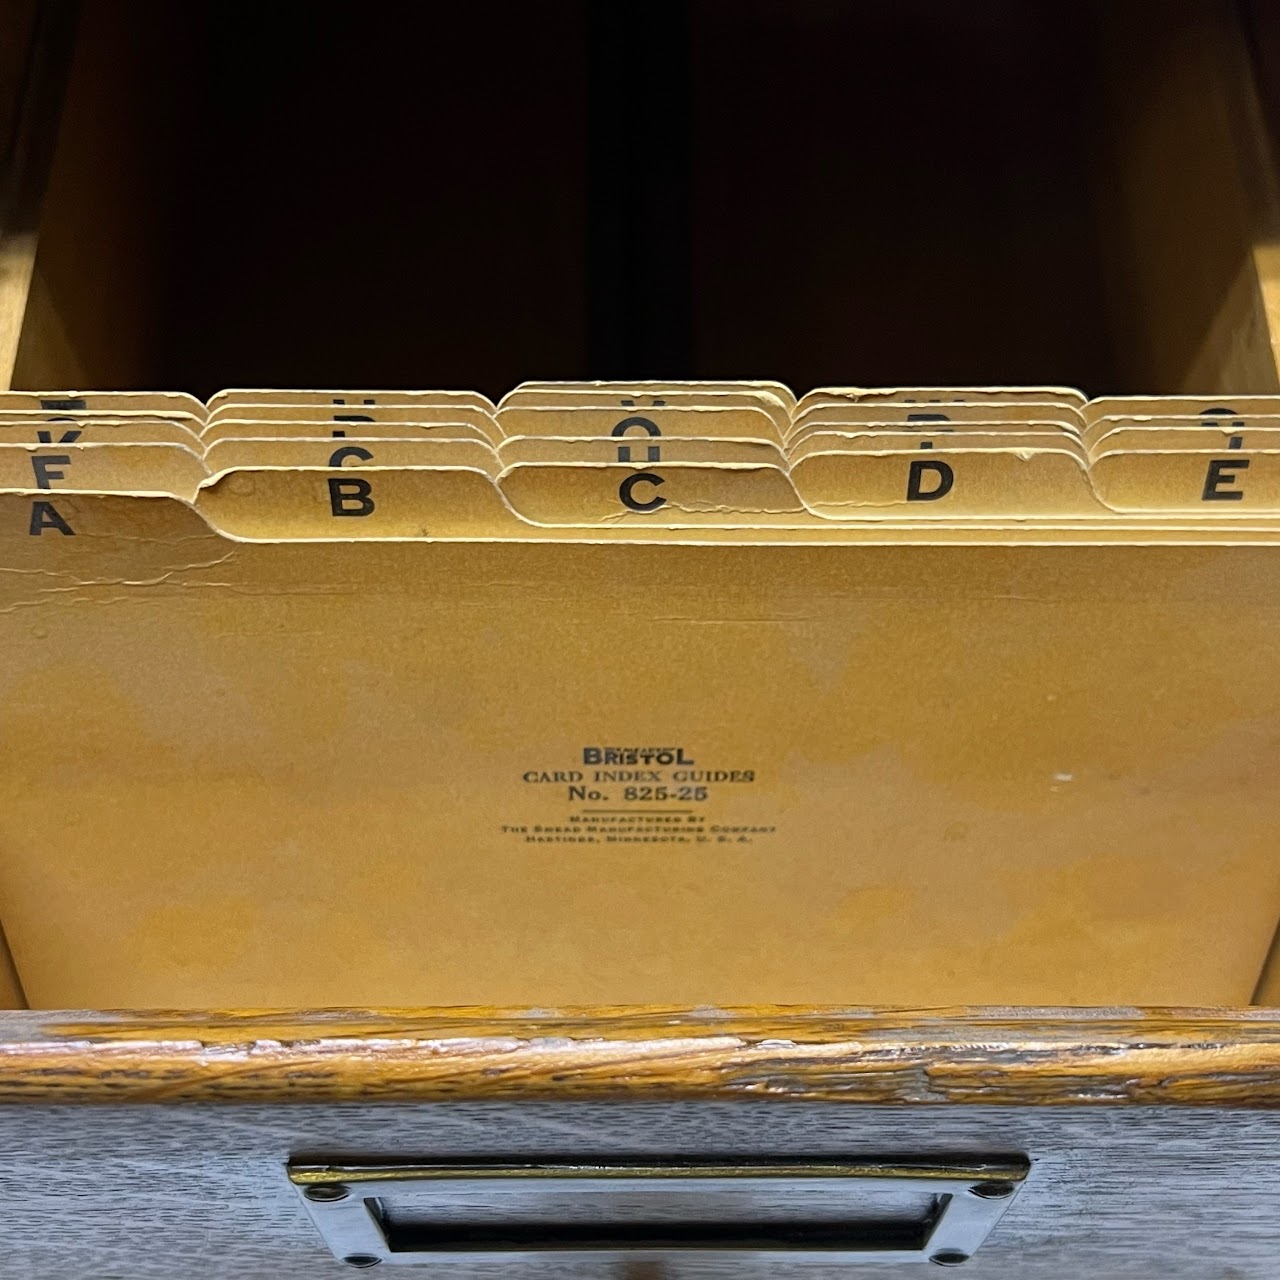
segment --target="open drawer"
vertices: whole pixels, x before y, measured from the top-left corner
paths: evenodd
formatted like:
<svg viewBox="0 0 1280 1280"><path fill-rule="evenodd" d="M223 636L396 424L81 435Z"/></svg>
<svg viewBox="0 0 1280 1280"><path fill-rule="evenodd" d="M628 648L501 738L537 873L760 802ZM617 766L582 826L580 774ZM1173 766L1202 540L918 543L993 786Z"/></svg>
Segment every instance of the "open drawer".
<svg viewBox="0 0 1280 1280"><path fill-rule="evenodd" d="M0 904L28 1001L44 1006L437 1003L1239 1003L1255 992L1280 910L1268 794L1276 736L1274 550L1267 539L1019 538L1004 530L962 546L932 534L821 553L782 545L651 547L626 561L596 544L485 549L468 539L275 548L219 541L177 522L147 566L111 558L129 539L118 529L51 594L15 542L6 741L36 741L59 725L62 781L39 761L9 769ZM14 52L29 38L40 57L9 75L3 126L12 181L3 242L8 381L30 389L257 386L471 386L496 397L523 377L779 375L791 383L1081 385L1094 392L1274 393L1276 178L1269 128L1275 31L1264 13L1217 3L908 5L477 6L416 16L320 5L302 23L228 4L89 1L71 27L59 7L13 6ZM666 751L694 805L720 783L732 798L706 829L714 856L656 841L585 851L555 838L563 804L593 803L588 784L650 787L651 777L578 776L584 761ZM646 93L616 89L644 71Z"/></svg>
<svg viewBox="0 0 1280 1280"><path fill-rule="evenodd" d="M32 495L0 491L0 923L0 1153L5 1277L309 1280L386 1266L453 1278L881 1276L952 1266L986 1280L1161 1277L1256 1280L1272 1275L1280 1026L1249 1002L1280 1003L1267 960L1280 911L1275 753L1280 749L1280 533L1209 536L1194 529L1029 537L1024 527L812 544L567 539L224 537L179 501L74 494L67 530L10 527ZM1090 394L1279 393L1280 235L1272 141L1280 32L1265 3L835 3L801 0L368 6L204 0L0 4L0 385L48 392L50 415L75 413L76 388L472 387L495 399L525 378L780 378L792 386L1083 386ZM586 767L688 771L689 806L710 805L705 842L563 840L570 788L663 787L655 779L571 777Z"/></svg>
<svg viewBox="0 0 1280 1280"><path fill-rule="evenodd" d="M1280 1030L1270 1013L1104 1011L760 1011L632 1010L593 1015L472 1010L294 1015L7 1014L0 1018L0 1130L8 1275L66 1279L270 1276L316 1280L377 1268L379 1276L603 1280L930 1275L946 1265L975 1280L1062 1280L1086 1272L1103 1280L1149 1274L1188 1280L1261 1280L1274 1274L1273 1188L1280 1093Z"/></svg>

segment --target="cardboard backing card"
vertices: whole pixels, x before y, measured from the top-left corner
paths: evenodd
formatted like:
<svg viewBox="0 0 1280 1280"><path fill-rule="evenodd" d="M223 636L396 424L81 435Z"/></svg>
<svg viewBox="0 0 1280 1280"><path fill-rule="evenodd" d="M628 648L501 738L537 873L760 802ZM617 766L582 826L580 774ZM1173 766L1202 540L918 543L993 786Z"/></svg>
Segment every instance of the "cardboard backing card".
<svg viewBox="0 0 1280 1280"><path fill-rule="evenodd" d="M358 529L379 516L328 519L351 531L319 541L242 541L206 523L234 511L202 505L241 479L264 485L257 508L288 524L288 488L327 509L325 470L237 472L205 485L195 507L167 498L66 493L57 500L69 530L30 528L35 493L0 494L0 608L11 621L0 679L0 733L8 743L41 743L58 726L57 769L44 751L12 751L0 779L0 895L10 942L32 1004L51 1008L804 1003L925 1007L952 1004L1218 1005L1246 1002L1276 927L1280 789L1258 783L1280 770L1280 540L1255 533L1242 545L1108 541L1015 545L873 542L836 527L830 545L685 532L679 542L432 538L429 506L417 516L427 537L366 538ZM364 472L375 488L398 478L464 476L497 492L478 472Z"/></svg>
<svg viewBox="0 0 1280 1280"><path fill-rule="evenodd" d="M823 448L820 436L800 444L804 455L791 457L791 478L806 507L828 518L907 517L924 520L970 517L1083 516L1105 514L1105 507L1095 498L1081 446L1075 441L1019 436L994 448L980 443L966 444L960 434L914 445L908 441L896 447L873 437L846 438L835 448Z"/></svg>
<svg viewBox="0 0 1280 1280"><path fill-rule="evenodd" d="M549 526L626 525L749 527L802 520L807 515L785 468L779 464L682 462L669 459L661 462L603 463L520 462L505 467L499 479L500 488L515 511L528 520Z"/></svg>
<svg viewBox="0 0 1280 1280"><path fill-rule="evenodd" d="M206 446L224 439L243 438L261 438L340 439L346 437L401 439L431 438L480 441L492 445L496 437L487 427L464 421L414 422L334 422L321 419L238 419L226 417L217 419L206 426L200 438Z"/></svg>
<svg viewBox="0 0 1280 1280"><path fill-rule="evenodd" d="M659 406L547 406L501 408L497 415L504 436L609 437L638 447L666 436L679 436L695 438L723 437L760 440L780 445L784 434L774 417L758 406L725 406L683 402Z"/></svg>
<svg viewBox="0 0 1280 1280"><path fill-rule="evenodd" d="M41 490L49 495L45 517L56 520L56 511L50 504L58 492L83 491L130 493L163 493L190 500L208 473L199 454L184 446L167 442L113 444L76 442L39 445L0 443L0 488Z"/></svg>
<svg viewBox="0 0 1280 1280"><path fill-rule="evenodd" d="M389 439L373 437L350 437L339 439L266 438L262 439L233 437L212 442L203 453L205 466L210 475L229 469L267 467L382 468L452 466L470 467L496 477L500 469L496 452L487 441L446 439L429 437L424 439Z"/></svg>

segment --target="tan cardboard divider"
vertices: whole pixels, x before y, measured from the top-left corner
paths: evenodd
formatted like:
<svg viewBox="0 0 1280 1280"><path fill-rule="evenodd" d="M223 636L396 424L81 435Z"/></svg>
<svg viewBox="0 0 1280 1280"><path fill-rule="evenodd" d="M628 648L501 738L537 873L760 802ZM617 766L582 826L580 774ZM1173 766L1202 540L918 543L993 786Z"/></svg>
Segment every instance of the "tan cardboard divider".
<svg viewBox="0 0 1280 1280"><path fill-rule="evenodd" d="M994 444L1000 439L1011 440L1027 437L1060 442L1065 447L1079 448L1083 455L1084 447L1078 434L1068 426L1058 422L991 421L869 422L814 421L808 419L788 437L785 450L792 457L798 446L811 439L871 439L892 440L910 447L917 447L920 441L956 439L980 436Z"/></svg>
<svg viewBox="0 0 1280 1280"><path fill-rule="evenodd" d="M103 576L97 582L147 584L159 595L179 594L188 583L183 570L220 563L231 555L235 545L210 525L188 501L169 493L54 492L33 488L0 492L0 531L8 569L25 576L51 571L63 579L67 591L90 585L77 579L77 566L86 563L81 549L90 544L95 550L88 558ZM49 634L38 620L32 634L37 641ZM179 658L156 650L150 657L162 662ZM40 603L38 594L29 603Z"/></svg>
<svg viewBox="0 0 1280 1280"><path fill-rule="evenodd" d="M1034 426L1046 429L1052 428L1078 437L1083 428L1083 419L1070 407L1045 403L1004 405L987 403L926 406L867 403L818 403L795 417L787 437L790 441L813 429L828 426L871 426L895 429L945 429L949 423L958 427L971 424L993 429L1008 427L1015 430Z"/></svg>
<svg viewBox="0 0 1280 1280"><path fill-rule="evenodd" d="M1131 450L1150 452L1204 449L1219 451L1269 447L1280 443L1280 418L1252 418L1245 422L1234 420L1217 426L1212 420L1197 419L1180 422L1175 420L1117 425L1106 431L1089 449L1091 456ZM1107 418L1106 423L1118 421Z"/></svg>
<svg viewBox="0 0 1280 1280"><path fill-rule="evenodd" d="M201 483L208 475L200 455L185 446L169 443L75 443L40 444L0 444L0 489L40 489L52 496L67 491L169 494L190 501Z"/></svg>
<svg viewBox="0 0 1280 1280"><path fill-rule="evenodd" d="M1280 447L1247 449L1107 450L1096 453L1089 467L1098 496L1113 510L1140 512L1165 511L1193 511L1202 517L1216 519L1258 512L1280 512Z"/></svg>
<svg viewBox="0 0 1280 1280"><path fill-rule="evenodd" d="M240 468L221 472L198 489L195 506L213 526L239 538L262 540L331 540L520 537L524 527L488 473L473 467L353 467Z"/></svg>
<svg viewBox="0 0 1280 1280"><path fill-rule="evenodd" d="M1198 415L1163 415L1141 416L1110 415L1096 420L1085 428L1083 438L1091 450L1097 450L1116 431L1136 432L1145 431L1216 431L1228 438L1253 428L1280 425L1280 416L1273 414L1226 415L1210 412Z"/></svg>
<svg viewBox="0 0 1280 1280"><path fill-rule="evenodd" d="M791 408L772 394L740 390L687 392L677 389L670 389L648 395L628 395L572 387L561 390L531 389L513 392L503 398L499 410L500 415L508 415L522 409L541 408L618 410L618 416L651 415L651 411L689 407L729 409L756 409L770 416L779 437L785 437L791 422Z"/></svg>
<svg viewBox="0 0 1280 1280"><path fill-rule="evenodd" d="M468 440L481 442L493 447L497 437L481 426L466 421L416 422L334 422L322 420L278 420L221 418L207 425L200 438L205 446L227 439L282 439L293 438L314 440L351 438Z"/></svg>
<svg viewBox="0 0 1280 1280"><path fill-rule="evenodd" d="M637 447L667 436L698 438L723 437L760 440L781 445L784 432L774 417L758 406L720 406L701 403L682 403L659 407L598 407L590 406L568 407L547 406L503 408L498 411L498 422L505 436L610 437Z"/></svg>
<svg viewBox="0 0 1280 1280"><path fill-rule="evenodd" d="M776 523L803 523L807 514L785 469L778 465L689 463L667 461L593 464L519 463L505 468L498 481L513 509L526 519L546 526L564 526L644 524L675 528L705 524L723 527L753 527Z"/></svg>
<svg viewBox="0 0 1280 1280"><path fill-rule="evenodd" d="M520 383L498 402L500 408L510 398L531 391L558 391L575 390L606 393L622 397L643 397L662 396L666 391L693 394L724 393L745 393L769 397L784 406L789 411L795 407L796 397L791 388L781 382L768 380L723 381L719 380L561 381L546 381L528 380Z"/></svg>
<svg viewBox="0 0 1280 1280"><path fill-rule="evenodd" d="M73 413L47 413L13 409L0 411L0 423L28 424L51 431L66 430L91 423L126 425L130 423L167 422L182 428L191 435L198 437L204 426L203 419L184 413L158 413L152 410L115 409L105 410L84 410Z"/></svg>
<svg viewBox="0 0 1280 1280"><path fill-rule="evenodd" d="M210 531L196 510L172 499L66 493L58 502L73 533L28 531L33 494L0 494L0 611L8 618L0 727L7 742L57 741L57 769L44 751L13 751L4 772L0 889L9 940L32 1005L44 1008L576 1004L1226 1004L1246 1002L1275 930L1280 792L1270 725L1280 721L1280 534L1259 545L947 545L885 545L836 527L841 543L713 544L697 530L678 541L388 541L363 538L358 517L321 542L240 541ZM204 487L201 503L250 478L284 538L311 527L310 514L280 528L293 497L327 509L326 471L239 472ZM417 475L366 471L373 489Z"/></svg>
<svg viewBox="0 0 1280 1280"><path fill-rule="evenodd" d="M305 405L228 406L212 417L202 434L207 436L224 426L247 423L309 424L325 432L344 431L353 435L366 426L398 424L423 427L445 425L467 428L467 434L496 441L502 437L492 410L461 404L457 405L417 405L377 407L365 412L333 416Z"/></svg>
<svg viewBox="0 0 1280 1280"><path fill-rule="evenodd" d="M198 423L139 415L134 417L94 416L83 415L73 419L52 420L42 415L0 414L0 443L26 443L39 444L82 443L124 444L129 443L170 443L184 446L198 454L202 451Z"/></svg>
<svg viewBox="0 0 1280 1280"><path fill-rule="evenodd" d="M926 405L941 405L951 403L1030 404L1048 403L1081 410L1088 400L1083 393L1073 388L1060 387L941 387L903 388L868 388L831 386L812 389L799 398L793 413L793 420L818 404L837 402Z"/></svg>
<svg viewBox="0 0 1280 1280"><path fill-rule="evenodd" d="M239 408L294 407L312 407L333 413L368 414L384 408L405 407L443 407L470 408L492 415L494 404L483 394L468 390L332 390L232 389L218 392L209 399L206 408L210 420L230 410L235 417L246 416L238 412Z"/></svg>
<svg viewBox="0 0 1280 1280"><path fill-rule="evenodd" d="M790 465L817 454L847 452L860 455L870 450L878 452L899 451L914 453L923 450L958 449L979 450L1010 450L1055 448L1069 453L1084 466L1088 460L1088 452L1075 434L1057 429L1052 425L1043 430L1015 431L1012 424L996 424L997 430L986 430L986 424L966 424L966 428L935 432L902 431L891 427L863 429L815 428L805 432L789 444L787 454Z"/></svg>
<svg viewBox="0 0 1280 1280"><path fill-rule="evenodd" d="M1142 396L1100 397L1089 401L1083 410L1086 425L1091 427L1104 417L1120 417L1128 419L1144 418L1189 418L1203 415L1244 417L1280 415L1280 395L1247 395L1238 397L1188 396Z"/></svg>
<svg viewBox="0 0 1280 1280"><path fill-rule="evenodd" d="M926 520L973 516L1018 518L1032 516L1082 516L1102 514L1106 509L1094 495L1081 448L1072 442L1023 437L1016 447L967 446L960 435L939 439L933 448L888 448L875 439L848 439L840 449L814 450L792 459L791 476L797 491L808 508L827 518L903 517Z"/></svg>
<svg viewBox="0 0 1280 1280"><path fill-rule="evenodd" d="M467 467L482 471L495 479L500 469L496 450L486 441L432 438L392 439L354 436L340 439L264 438L227 438L212 442L204 452L205 467L210 475L237 468L286 467L359 468L372 466L382 468L421 467Z"/></svg>
<svg viewBox="0 0 1280 1280"><path fill-rule="evenodd" d="M153 416L204 421L207 415L205 405L194 396L180 392L150 391L108 391L104 392L0 390L0 411L23 411L75 416L85 412L100 412L107 413L138 412Z"/></svg>
<svg viewBox="0 0 1280 1280"><path fill-rule="evenodd" d="M649 441L617 440L601 437L547 437L519 436L506 438L498 447L497 454L504 467L522 463L659 463L665 461L691 463L745 463L786 467L785 456L778 444L772 442L726 438L699 439L682 437L666 437Z"/></svg>

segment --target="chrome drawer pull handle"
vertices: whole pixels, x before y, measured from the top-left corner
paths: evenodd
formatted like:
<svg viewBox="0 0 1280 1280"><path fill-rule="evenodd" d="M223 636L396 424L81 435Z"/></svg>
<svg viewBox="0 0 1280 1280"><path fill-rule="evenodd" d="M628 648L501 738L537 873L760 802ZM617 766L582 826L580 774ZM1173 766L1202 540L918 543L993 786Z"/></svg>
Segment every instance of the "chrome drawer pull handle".
<svg viewBox="0 0 1280 1280"><path fill-rule="evenodd" d="M742 1164L686 1160L667 1162L545 1163L481 1162L386 1165L290 1165L287 1175L332 1254L354 1268L552 1254L743 1256L817 1254L848 1263L920 1258L946 1267L966 1263L1016 1197L1029 1169L1023 1160L967 1163L754 1161Z"/></svg>

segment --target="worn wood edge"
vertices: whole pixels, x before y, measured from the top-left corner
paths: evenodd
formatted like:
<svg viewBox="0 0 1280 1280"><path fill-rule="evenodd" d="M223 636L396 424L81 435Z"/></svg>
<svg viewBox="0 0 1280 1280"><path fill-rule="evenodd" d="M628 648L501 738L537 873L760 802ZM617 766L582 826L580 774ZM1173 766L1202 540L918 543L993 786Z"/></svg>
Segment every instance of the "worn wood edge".
<svg viewBox="0 0 1280 1280"><path fill-rule="evenodd" d="M1280 1105L1280 1010L792 1009L719 1010L652 1008L528 1011L467 1009L407 1011L100 1013L13 1012L0 1014L0 1104L380 1101L566 1101L786 1100L872 1104L1129 1105L1264 1108Z"/></svg>

